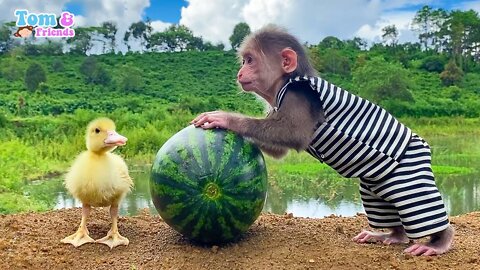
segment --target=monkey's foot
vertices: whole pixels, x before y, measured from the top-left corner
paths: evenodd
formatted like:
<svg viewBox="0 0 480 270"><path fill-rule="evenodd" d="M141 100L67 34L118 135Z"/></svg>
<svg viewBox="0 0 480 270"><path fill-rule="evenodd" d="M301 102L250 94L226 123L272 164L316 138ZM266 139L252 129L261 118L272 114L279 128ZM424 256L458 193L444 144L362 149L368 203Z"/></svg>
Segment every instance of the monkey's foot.
<svg viewBox="0 0 480 270"><path fill-rule="evenodd" d="M110 249L112 249L117 246L121 245L125 245L126 247L129 243L129 240L125 237L121 236L118 232L118 231L114 233L111 231L109 231L107 235L107 236L104 237L94 241L97 243L105 244L106 245L110 247Z"/></svg>
<svg viewBox="0 0 480 270"><path fill-rule="evenodd" d="M451 226L444 230L431 236L430 241L426 244L415 244L411 246L404 250L404 252L416 256L422 255L425 256L439 255L445 253L451 249L453 241L454 235L454 231Z"/></svg>
<svg viewBox="0 0 480 270"><path fill-rule="evenodd" d="M73 246L78 247L86 243L91 243L96 241L90 237L89 234L88 230L83 228L79 228L76 233L72 234L73 235L68 236L61 240L62 243L72 244Z"/></svg>
<svg viewBox="0 0 480 270"><path fill-rule="evenodd" d="M403 231L396 231L396 230L389 233L383 232L381 232L363 231L353 238L352 240L357 243L380 242L387 245L393 244L397 244L401 243L402 244L409 243L410 240L408 238Z"/></svg>

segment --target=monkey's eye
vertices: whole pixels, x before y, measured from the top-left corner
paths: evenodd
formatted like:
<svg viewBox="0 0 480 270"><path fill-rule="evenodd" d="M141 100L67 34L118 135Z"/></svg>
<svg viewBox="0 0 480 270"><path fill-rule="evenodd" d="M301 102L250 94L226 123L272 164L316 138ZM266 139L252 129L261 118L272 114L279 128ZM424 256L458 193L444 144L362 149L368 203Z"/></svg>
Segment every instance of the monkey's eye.
<svg viewBox="0 0 480 270"><path fill-rule="evenodd" d="M248 64L252 64L253 60L253 57L251 56L245 56L242 60L242 65Z"/></svg>
<svg viewBox="0 0 480 270"><path fill-rule="evenodd" d="M100 133L100 129L96 128L95 127L95 132L96 134Z"/></svg>

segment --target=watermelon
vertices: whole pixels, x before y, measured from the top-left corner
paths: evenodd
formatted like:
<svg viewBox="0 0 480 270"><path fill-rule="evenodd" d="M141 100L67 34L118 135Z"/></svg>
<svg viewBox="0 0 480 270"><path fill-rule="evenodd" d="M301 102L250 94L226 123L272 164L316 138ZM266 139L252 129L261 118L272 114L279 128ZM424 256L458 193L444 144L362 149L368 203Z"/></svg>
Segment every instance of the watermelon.
<svg viewBox="0 0 480 270"><path fill-rule="evenodd" d="M235 133L221 129L204 130L190 125L173 136L160 148L152 165L150 183L150 189L152 200L156 209L164 221L178 232L192 240L203 243L225 243L236 239L250 227L258 217L265 203L267 187L267 173L264 158L260 150L250 142Z"/></svg>

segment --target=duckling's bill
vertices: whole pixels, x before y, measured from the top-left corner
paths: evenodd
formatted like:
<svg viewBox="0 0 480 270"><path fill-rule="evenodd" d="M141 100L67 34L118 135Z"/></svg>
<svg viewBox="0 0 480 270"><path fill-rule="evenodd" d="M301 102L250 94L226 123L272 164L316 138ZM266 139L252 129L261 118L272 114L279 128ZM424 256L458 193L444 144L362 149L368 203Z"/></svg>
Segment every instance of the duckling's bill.
<svg viewBox="0 0 480 270"><path fill-rule="evenodd" d="M107 137L104 141L105 146L121 146L125 145L128 139L125 137L117 133L116 131L112 130L107 132L108 136Z"/></svg>

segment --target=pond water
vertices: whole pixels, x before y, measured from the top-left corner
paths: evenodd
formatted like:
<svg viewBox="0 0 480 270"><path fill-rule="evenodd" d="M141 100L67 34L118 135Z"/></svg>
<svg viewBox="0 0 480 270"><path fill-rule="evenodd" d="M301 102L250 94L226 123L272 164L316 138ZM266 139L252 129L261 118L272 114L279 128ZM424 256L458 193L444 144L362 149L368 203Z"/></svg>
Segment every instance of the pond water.
<svg viewBox="0 0 480 270"><path fill-rule="evenodd" d="M443 173L436 173L437 184L446 204L449 215L455 215L480 210L480 138L472 136L444 137L439 136L427 139L432 147L434 170ZM300 181L298 177L292 177L293 185L280 186L277 184L270 186L265 205L264 211L280 214L287 212L300 217L324 217L332 214L344 216L351 216L363 211L358 191L358 181L353 179L340 179L336 177L329 179L321 179L322 183L318 189L318 183L312 187L312 183L316 183L316 179L309 179L302 176ZM134 215L144 208L148 208L152 214L157 214L150 197L149 184L149 167L131 169L131 175L135 183L135 189L125 199L121 205L120 211L122 215ZM63 178L49 180L49 191L55 202L55 209L81 206L80 202L70 196L63 187ZM32 188L30 192L34 192L35 188ZM341 187L337 184L341 181ZM448 171L454 173L444 173Z"/></svg>

